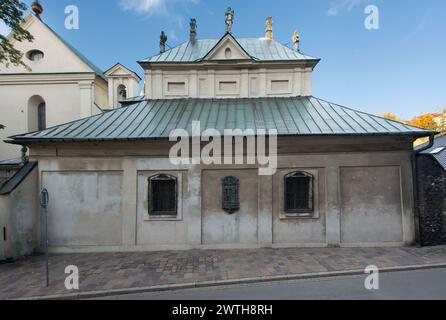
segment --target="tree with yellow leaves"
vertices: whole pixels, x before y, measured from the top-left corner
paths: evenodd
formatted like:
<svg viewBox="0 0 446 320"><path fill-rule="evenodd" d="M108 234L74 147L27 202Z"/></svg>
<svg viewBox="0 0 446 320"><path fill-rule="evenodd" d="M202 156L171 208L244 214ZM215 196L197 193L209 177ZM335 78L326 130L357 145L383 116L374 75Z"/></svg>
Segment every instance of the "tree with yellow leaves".
<svg viewBox="0 0 446 320"><path fill-rule="evenodd" d="M383 115L385 118L393 121L398 121L398 119L396 115L390 112L385 112Z"/></svg>
<svg viewBox="0 0 446 320"><path fill-rule="evenodd" d="M408 122L408 124L414 126L428 130L430 130L434 131L438 130L438 124L434 121L435 115L433 114L423 114L420 116L415 117Z"/></svg>

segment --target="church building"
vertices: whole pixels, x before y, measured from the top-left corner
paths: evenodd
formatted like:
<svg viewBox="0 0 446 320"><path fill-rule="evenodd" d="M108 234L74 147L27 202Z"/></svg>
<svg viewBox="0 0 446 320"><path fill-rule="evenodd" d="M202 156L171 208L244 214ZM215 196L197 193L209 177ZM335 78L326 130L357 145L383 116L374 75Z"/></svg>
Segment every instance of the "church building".
<svg viewBox="0 0 446 320"><path fill-rule="evenodd" d="M8 136L25 132L31 132L102 113L107 110L118 107L119 101L128 97L138 95L138 84L141 80L136 73L119 64L104 72L75 48L66 41L44 22L39 9L43 10L40 4L33 3L36 14L27 15L22 27L33 35L33 42L18 42L9 35L11 43L24 54L23 59L29 70L22 66L0 65L0 123L5 126L5 130L0 130L0 161L20 158L20 148L3 142Z"/></svg>
<svg viewBox="0 0 446 320"><path fill-rule="evenodd" d="M199 39L197 20L191 19L189 40L166 51L166 35L162 33L160 39L160 52L139 61L145 75L144 96L127 99L119 108L35 132L15 135L8 139L8 143L30 148L30 162L35 162L35 191L45 188L49 193L49 231L51 252L82 252L208 248L400 246L413 244L416 236L411 161L414 140L434 133L326 101L312 95L312 74L320 60L300 51L298 33L293 36L294 47L288 47L274 40L272 18L267 18L265 34L260 37L238 38L232 31L234 12L229 9L226 13L226 28L218 39ZM259 147L258 132L266 132L270 153L273 146L277 157L276 170L268 175L259 174L261 163L245 161L232 163L172 162L172 150L179 141L172 138L172 131L179 130L190 136L192 145L196 134L204 136L206 131L220 132L223 138L227 129L254 133ZM237 139L225 140L222 157L232 157L232 150L237 149ZM243 148L245 158L260 156L258 147L253 154ZM207 149L206 139L201 139L198 151ZM37 225L36 239L40 240L41 225ZM241 141L250 141L251 135L247 134ZM275 141L270 132L277 132Z"/></svg>

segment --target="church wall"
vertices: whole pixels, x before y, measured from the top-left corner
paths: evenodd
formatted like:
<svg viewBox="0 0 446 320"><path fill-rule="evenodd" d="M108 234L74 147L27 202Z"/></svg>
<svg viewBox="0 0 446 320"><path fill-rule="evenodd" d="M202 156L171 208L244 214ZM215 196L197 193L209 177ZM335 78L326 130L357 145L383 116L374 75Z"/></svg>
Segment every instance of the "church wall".
<svg viewBox="0 0 446 320"><path fill-rule="evenodd" d="M146 94L149 98L158 99L183 98L239 98L280 96L284 97L297 96L308 96L312 94L311 86L312 68L291 68L283 69L268 67L237 66L236 68L232 68L228 67L224 70L212 69L212 67L186 70L176 69L165 69L146 70Z"/></svg>
<svg viewBox="0 0 446 320"><path fill-rule="evenodd" d="M105 109L109 107L108 98L108 86L106 82L97 78L94 84L94 103L102 109ZM92 112L96 114L100 112Z"/></svg>
<svg viewBox="0 0 446 320"><path fill-rule="evenodd" d="M80 58L56 35L31 13L25 20L23 27L33 35L34 41L13 42L15 48L24 53L23 61L30 69L20 66L8 65L10 66L0 65L0 123L6 126L6 130L0 130L0 160L20 157L20 147L5 144L3 140L10 136L37 130L37 124L30 127L28 117L37 118L37 112L28 114L28 100L34 96L40 96L39 100L46 103L46 113L47 127L50 127L99 113L100 109L94 106L94 101L101 109L108 105L107 86L105 81L97 77L92 69ZM29 53L35 49L43 53L43 57L34 61L30 60Z"/></svg>
<svg viewBox="0 0 446 320"><path fill-rule="evenodd" d="M31 69L33 73L60 73L83 72L92 72L92 70L64 44L60 40L58 37L49 30L34 16L30 15L23 27L33 35L34 39L32 42L25 41L19 42L13 42L14 47L25 54L24 61ZM0 66L1 72L5 74L32 73L23 67L11 65L7 68ZM41 50L44 54L43 60L35 61L31 61L25 57L30 50Z"/></svg>
<svg viewBox="0 0 446 320"><path fill-rule="evenodd" d="M43 84L42 81L33 81L29 79L27 81L19 80L23 83L15 83L4 77L0 76L0 95L2 98L0 104L0 123L6 126L5 130L0 130L0 160L16 158L20 157L20 151L21 147L8 144L2 142L10 136L36 130L36 126L30 127L28 117L32 116L37 124L37 112L33 115L28 115L28 101L34 96L40 96L46 105L46 120L48 128L60 124L81 118L80 106L80 89L78 84L71 79L63 83L49 84Z"/></svg>
<svg viewBox="0 0 446 320"><path fill-rule="evenodd" d="M413 244L414 238L414 224L412 204L410 150L349 152L344 151L287 153L286 142L279 143L278 172L273 176L258 176L256 166L241 165L223 166L182 165L174 167L165 155L169 144L164 141L130 144L110 144L107 148L94 145L85 145L76 149L74 144L59 147L44 146L32 148L32 158L38 160L42 187L50 187L50 195L54 202L51 215L57 219L58 232L70 235L66 242L56 241L51 246L53 252L180 249L201 248L279 247L295 246L310 247L343 246L397 246ZM310 172L316 177L315 190L315 215L311 217L287 217L283 212L283 193L280 185L284 175L299 170ZM147 210L147 183L149 177L159 173L164 173L176 176L180 182L180 196L178 216L173 219L150 219ZM239 176L241 183L240 200L241 216L228 217L220 207L220 179L228 175ZM112 232L92 230L78 231L76 225L88 225L97 214L113 217ZM82 192L72 191L72 186L92 180L92 174L105 176L102 184L89 183L88 189ZM110 196L114 202L110 204L106 199ZM113 178L107 178L111 171ZM343 144L341 138L337 145ZM122 220L118 222L120 213Z"/></svg>

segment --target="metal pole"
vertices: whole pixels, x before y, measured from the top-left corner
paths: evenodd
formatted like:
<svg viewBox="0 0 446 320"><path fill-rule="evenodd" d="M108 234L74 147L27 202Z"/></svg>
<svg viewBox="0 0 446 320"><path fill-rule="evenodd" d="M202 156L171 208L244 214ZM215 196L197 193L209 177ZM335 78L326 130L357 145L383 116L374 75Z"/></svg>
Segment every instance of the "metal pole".
<svg viewBox="0 0 446 320"><path fill-rule="evenodd" d="M43 189L41 192L40 197L40 204L43 209L44 213L44 239L45 257L46 279L46 285L48 288L50 284L49 281L49 259L48 248L49 244L48 237L48 213L49 195L47 190Z"/></svg>

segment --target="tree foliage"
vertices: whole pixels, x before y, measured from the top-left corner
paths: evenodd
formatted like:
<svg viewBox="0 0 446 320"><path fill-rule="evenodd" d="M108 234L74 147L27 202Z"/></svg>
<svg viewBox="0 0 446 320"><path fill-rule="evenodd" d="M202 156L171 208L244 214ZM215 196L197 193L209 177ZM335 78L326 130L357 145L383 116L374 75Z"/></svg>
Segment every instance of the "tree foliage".
<svg viewBox="0 0 446 320"><path fill-rule="evenodd" d="M398 121L398 119L396 115L390 112L385 112L383 115L385 118L393 121Z"/></svg>
<svg viewBox="0 0 446 320"><path fill-rule="evenodd" d="M417 116L408 121L400 119L394 114L390 112L386 112L382 115L387 119L397 121L413 126L414 126L428 130L436 131L442 133L446 133L446 109L445 107L442 113L428 113Z"/></svg>
<svg viewBox="0 0 446 320"><path fill-rule="evenodd" d="M0 124L0 129L4 129L6 127L4 125Z"/></svg>
<svg viewBox="0 0 446 320"><path fill-rule="evenodd" d="M418 116L409 121L408 124L414 126L422 128L428 130L434 130L432 131L438 130L438 124L434 121L435 115L433 114L424 114L420 116Z"/></svg>
<svg viewBox="0 0 446 320"><path fill-rule="evenodd" d="M7 67L11 64L15 66L22 66L28 69L30 68L23 62L23 53L15 48L12 43L13 40L21 42L24 41L33 41L33 36L26 30L21 27L21 24L24 20L24 13L28 6L20 0L1 0L0 9L0 18L7 26L11 28L11 33L9 37L0 35L0 63Z"/></svg>

